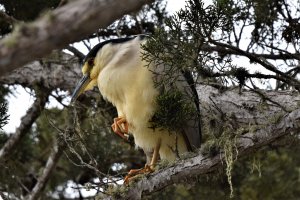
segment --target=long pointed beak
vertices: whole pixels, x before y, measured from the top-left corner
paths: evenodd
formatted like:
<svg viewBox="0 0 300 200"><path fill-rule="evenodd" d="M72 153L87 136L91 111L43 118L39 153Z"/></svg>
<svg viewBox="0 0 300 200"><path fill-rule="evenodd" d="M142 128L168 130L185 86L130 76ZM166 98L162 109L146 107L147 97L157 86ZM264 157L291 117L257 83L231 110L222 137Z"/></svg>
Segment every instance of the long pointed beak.
<svg viewBox="0 0 300 200"><path fill-rule="evenodd" d="M80 94L82 94L84 90L89 83L91 79L90 80L89 74L85 74L78 83L72 95L71 99L71 103L75 102L77 98L78 98Z"/></svg>

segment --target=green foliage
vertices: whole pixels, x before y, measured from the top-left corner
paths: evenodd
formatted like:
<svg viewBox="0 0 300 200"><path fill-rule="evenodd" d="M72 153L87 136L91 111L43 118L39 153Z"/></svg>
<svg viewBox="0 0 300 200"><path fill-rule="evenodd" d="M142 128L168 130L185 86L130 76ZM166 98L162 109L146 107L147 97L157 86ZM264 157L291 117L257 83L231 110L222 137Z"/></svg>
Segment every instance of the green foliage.
<svg viewBox="0 0 300 200"><path fill-rule="evenodd" d="M280 148L275 151L261 152L255 155L260 162L261 166L260 172L256 173L250 173L247 178L245 177L242 181L240 189L241 195L241 199L251 199L256 200L264 198L265 199L298 199L300 192L300 179L299 168L300 164L299 159L299 147L293 147L290 149L286 149Z"/></svg>
<svg viewBox="0 0 300 200"><path fill-rule="evenodd" d="M221 128L218 131L222 130L222 133L217 134L213 135L209 132L206 132L207 136L206 135L207 138L201 150L201 151L204 155L207 154L213 156L214 156L218 153L223 153L224 155L224 160L226 165L225 169L225 173L227 177L227 181L229 185L230 191L230 198L233 198L234 194L234 189L232 181L233 166L234 166L238 152L236 145L236 138L240 133L240 129L237 130L233 129L229 119L226 123L221 123L217 125Z"/></svg>
<svg viewBox="0 0 300 200"><path fill-rule="evenodd" d="M143 14L121 20L119 30L122 35L137 34L143 32L155 32L145 47L144 59L156 65L164 64L165 68L155 83L164 93L157 98L158 111L152 119L153 128L163 127L172 131L181 128L192 115L198 114L191 105L192 99L184 99L184 95L176 90L172 92L165 86L178 80L178 75L183 69L191 72L196 83L216 83L222 86L232 86L237 82L243 87L250 78L250 72L242 64L234 66L227 47L217 46L216 41L239 48L244 31L251 32L247 53L258 52L257 48L270 51L272 55L286 53L275 48L282 46L282 38L297 47L299 43L299 21L297 16L291 15L285 18L285 14L293 6L281 0L268 0L264 1L254 0L214 0L212 5L205 7L203 2L198 0L188 0L187 6L175 15L165 18L165 7L160 5L161 0L146 8ZM96 176L101 181L103 177L111 176L120 179L129 169L142 167L145 161L143 154L139 152L113 134L110 129L110 123L117 114L109 104L93 99L82 101L83 108L76 108L78 116L71 120L67 109L47 109L37 120L31 130L21 141L6 163L1 163L0 180L0 190L13 194L17 197L24 196L33 186L45 165L54 142L67 143L67 147L60 159L41 197L52 198L47 195L55 190L62 196L63 190L59 191L58 186L65 187L68 181L72 180L80 187L91 184ZM225 153L224 169L204 177L197 177L195 185L191 185L191 179L183 180L183 184L170 187L144 199L228 199L233 191L234 199L297 199L300 195L299 160L300 162L299 138L294 138L297 142L292 148L267 147L253 156L236 161L235 137L244 132L244 128L236 124L235 118L228 113L223 113L216 108L206 111L211 115L202 121L203 137L202 151L205 155L214 156L221 152ZM32 21L43 11L57 7L60 0L43 1L0 0L6 13L21 21ZM7 122L7 107L3 96L7 94L7 89L0 87L0 128ZM100 34L105 39L111 35L116 36L116 25L107 30L101 30L90 37ZM12 27L0 18L0 35L11 32ZM243 105L243 109L259 109L262 113L267 105L264 101L260 106L254 108L250 105ZM0 134L0 147L8 140L9 135ZM270 118L270 122L275 123L283 117L281 113ZM113 190L105 182L99 182L101 186L109 192ZM126 187L116 189L117 198L126 191ZM217 53L213 50L205 50L208 46L223 49ZM247 125L249 130L262 128L258 125ZM67 130L71 122L75 131L71 134ZM161 162L161 167L175 164ZM10 40L7 45L14 45L16 40ZM116 165L124 166L117 170L112 166ZM134 17L143 19L139 21L133 21ZM299 13L299 7L295 10ZM205 105L200 106L205 109Z"/></svg>
<svg viewBox="0 0 300 200"><path fill-rule="evenodd" d="M163 80L159 80L159 84L170 84L167 82L174 82L174 79L180 70L187 70L192 72L195 80L202 78L214 82L218 81L213 77L217 77L220 75L214 75L218 65L215 62L219 57L200 50L211 38L215 37L212 33L219 31L231 31L233 24L233 17L228 17L229 15L233 15L239 13L238 11L230 11L230 6L225 3L233 2L231 1L214 2L217 4L206 7L201 1L197 1L189 0L186 9L180 10L177 14L165 19L167 29L157 29L155 33L149 41L143 47L146 52L143 58L149 62L157 65L164 64L165 68L163 75L162 73ZM230 71L232 67L229 59L226 63L227 66L223 67L223 71L227 70ZM235 75L233 71L226 73L228 76L232 75L235 77L240 74ZM227 55L220 55L222 61ZM242 81L242 76L237 77ZM223 79L221 76L217 79Z"/></svg>
<svg viewBox="0 0 300 200"><path fill-rule="evenodd" d="M107 121L101 117L98 110L93 108L81 110L78 110L81 119L75 123L75 133L67 135L66 128L70 116L67 109L60 110L56 108L43 111L45 112L37 119L35 126L31 129L30 133L26 135L10 157L9 161L5 165L0 174L0 187L1 189L17 196L24 195L27 193L23 185L29 190L33 188L29 185L33 182L28 182L29 177L36 177L31 180L36 182L36 178L42 173L42 170L48 158L54 143L57 139L59 143L67 142L68 146L61 157L42 195L46 197L49 192L59 191L57 187L66 185L68 181L73 180L79 187L83 187L87 183L93 183L93 179L97 177L101 179L107 176L115 177L122 180L121 174L127 172L126 165L128 163L130 167L138 168L143 166L144 158L141 152L137 151L126 143L122 142L115 134L111 133L109 126L102 123ZM4 144L9 137L5 134L0 134L0 147ZM136 158L140 157L142 159L137 159L131 165L131 159L126 156L124 158L124 152L129 152L129 155ZM117 170L111 167L117 163L124 163L124 167ZM95 167L93 169L87 166Z"/></svg>
<svg viewBox="0 0 300 200"><path fill-rule="evenodd" d="M5 126L8 122L9 117L8 110L8 104L5 98L5 94L6 96L9 92L7 88L2 86L0 86L0 129L2 129L4 125Z"/></svg>
<svg viewBox="0 0 300 200"><path fill-rule="evenodd" d="M37 173L40 168L45 162L45 160L40 160L38 155L40 155L38 151L35 147L36 142L33 139L31 135L26 135L23 139L21 143L17 146L15 150L9 157L14 159L9 159L5 164L0 171L0 185L1 189L17 196L26 194L27 190L31 190L33 185L33 181L37 180L33 178L31 181L29 178L33 174L36 178ZM0 134L0 147L10 138L5 134Z"/></svg>
<svg viewBox="0 0 300 200"><path fill-rule="evenodd" d="M190 117L195 115L196 113L194 106L192 106L190 101L185 100L183 95L180 91L176 91L170 90L165 92L164 92L158 96L156 101L157 103L157 111L152 118L150 122L151 122L152 126L151 128L164 128L170 131L173 131L180 130L180 128L184 126L186 121L190 119Z"/></svg>
<svg viewBox="0 0 300 200"><path fill-rule="evenodd" d="M237 68L233 67L231 71L232 75L239 81L240 86L242 86L245 84L245 80L246 81L249 74L248 70L242 67Z"/></svg>
<svg viewBox="0 0 300 200"><path fill-rule="evenodd" d="M271 26L272 26L277 19L278 17L278 11L281 11L281 5L285 2L282 0L269 0L263 1L255 0L251 3L253 3L254 10L254 14L257 26L261 26L260 27L265 25L270 27Z"/></svg>
<svg viewBox="0 0 300 200"><path fill-rule="evenodd" d="M0 129L4 128L2 127L4 126L8 123L8 119L9 115L7 114L8 110L8 106L7 103L0 103Z"/></svg>

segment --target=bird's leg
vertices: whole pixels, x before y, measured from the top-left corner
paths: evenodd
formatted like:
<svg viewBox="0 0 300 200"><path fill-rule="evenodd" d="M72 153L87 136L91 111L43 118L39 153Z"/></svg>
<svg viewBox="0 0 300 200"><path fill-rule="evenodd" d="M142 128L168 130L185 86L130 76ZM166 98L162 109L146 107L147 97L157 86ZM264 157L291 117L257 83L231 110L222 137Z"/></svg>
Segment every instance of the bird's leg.
<svg viewBox="0 0 300 200"><path fill-rule="evenodd" d="M134 178L135 176L140 174L151 173L155 171L155 167L159 157L159 153L161 142L162 141L159 141L154 149L152 157L150 164L146 164L144 168L140 169L133 169L129 171L127 176L125 177L124 182L126 184L128 184L130 180Z"/></svg>
<svg viewBox="0 0 300 200"><path fill-rule="evenodd" d="M124 139L127 140L128 140L128 124L125 118L123 117L117 117L119 118L114 118L114 122L111 126L114 132Z"/></svg>
<svg viewBox="0 0 300 200"><path fill-rule="evenodd" d="M161 143L160 139L156 146L154 150L152 158L149 166L150 168L150 169L154 170L155 167L159 157L159 152Z"/></svg>

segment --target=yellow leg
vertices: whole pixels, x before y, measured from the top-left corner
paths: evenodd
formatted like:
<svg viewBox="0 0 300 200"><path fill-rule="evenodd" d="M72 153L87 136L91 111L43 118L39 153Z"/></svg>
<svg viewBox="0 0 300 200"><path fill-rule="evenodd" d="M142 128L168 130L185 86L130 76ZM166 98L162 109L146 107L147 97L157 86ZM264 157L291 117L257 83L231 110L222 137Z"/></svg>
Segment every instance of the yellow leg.
<svg viewBox="0 0 300 200"><path fill-rule="evenodd" d="M159 153L161 142L162 141L159 141L154 149L151 161L149 165L147 163L144 168L140 169L133 169L129 171L127 176L125 177L124 182L127 185L131 179L135 178L133 177L140 174L151 173L155 171L155 167L159 157Z"/></svg>
<svg viewBox="0 0 300 200"><path fill-rule="evenodd" d="M155 167L159 157L159 152L161 144L161 141L159 140L153 152L153 154L150 164L150 168L152 168L154 170Z"/></svg>

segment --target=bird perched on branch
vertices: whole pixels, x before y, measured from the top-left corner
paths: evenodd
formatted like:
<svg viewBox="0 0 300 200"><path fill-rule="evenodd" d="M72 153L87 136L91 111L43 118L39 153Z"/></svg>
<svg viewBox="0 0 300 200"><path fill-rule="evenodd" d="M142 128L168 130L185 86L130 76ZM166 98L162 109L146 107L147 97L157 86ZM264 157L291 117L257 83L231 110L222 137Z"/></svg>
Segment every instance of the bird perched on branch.
<svg viewBox="0 0 300 200"><path fill-rule="evenodd" d="M146 43L147 37L143 35L133 37L116 39L112 39L98 44L86 56L82 70L83 76L79 82L72 96L72 103L83 92L97 86L104 98L111 102L117 109L118 115L113 121L112 127L113 131L121 137L127 139L129 133L133 135L136 146L142 148L146 154L147 160L145 168L138 170L131 170L125 180L127 182L132 177L137 174L154 171L154 168L159 158L173 161L182 153L193 150L200 147L201 135L199 121L199 106L198 98L193 79L190 73L186 70L179 70L175 77L174 81L170 81L168 85L164 84L160 85L164 77L166 67L161 64L156 65L155 62L150 62L143 59L144 50L140 46ZM183 110L186 109L192 114L193 118L187 118L182 115L189 114ZM182 103L184 99L191 99L186 106ZM177 120L172 124L167 122L174 121L175 117ZM185 118L179 120L179 116Z"/></svg>

